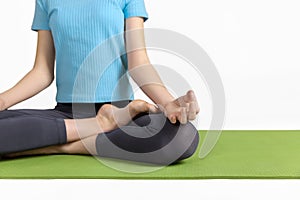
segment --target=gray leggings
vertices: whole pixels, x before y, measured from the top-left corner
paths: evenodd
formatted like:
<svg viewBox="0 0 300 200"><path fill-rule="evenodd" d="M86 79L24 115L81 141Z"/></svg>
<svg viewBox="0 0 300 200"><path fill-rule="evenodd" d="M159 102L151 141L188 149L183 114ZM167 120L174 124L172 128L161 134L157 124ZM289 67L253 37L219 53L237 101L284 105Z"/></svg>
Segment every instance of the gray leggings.
<svg viewBox="0 0 300 200"><path fill-rule="evenodd" d="M179 123L171 124L167 118L161 113L155 114L142 113L137 116L127 125L108 132L98 134L95 142L97 150L98 156L112 158L163 165L168 165L187 158L193 155L199 143L199 136L195 127L190 123L183 125ZM80 103L76 103L76 114L72 112L72 103L57 103L54 109L15 109L0 111L0 155L34 149L54 145L65 144L67 141L64 119L83 118L94 117L97 111L104 103L94 103L96 104ZM130 101L119 101L112 104L122 108L127 105ZM92 113L88 108L95 106Z"/></svg>

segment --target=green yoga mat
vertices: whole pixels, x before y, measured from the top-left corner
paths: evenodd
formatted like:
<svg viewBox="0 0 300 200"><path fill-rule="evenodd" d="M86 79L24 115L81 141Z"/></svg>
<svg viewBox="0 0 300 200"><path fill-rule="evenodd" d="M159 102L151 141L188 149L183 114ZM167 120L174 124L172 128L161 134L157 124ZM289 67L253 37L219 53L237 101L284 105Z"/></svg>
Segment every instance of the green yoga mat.
<svg viewBox="0 0 300 200"><path fill-rule="evenodd" d="M231 131L227 130L222 132L221 136L217 144L211 153L203 159L198 158L200 144L195 154L191 157L177 164L153 170L153 167L147 166L143 166L144 173L133 173L126 171L120 171L107 166L107 163L104 164L92 156L72 155L53 155L24 157L13 159L0 161L0 178L5 179L65 179L74 178L79 179L83 178L88 179L222 179L226 178L235 179L254 178L273 179L286 178L291 179L300 178L300 131L251 131ZM127 169L142 166L129 162L118 161L106 159ZM201 141L202 143L206 131L200 131Z"/></svg>

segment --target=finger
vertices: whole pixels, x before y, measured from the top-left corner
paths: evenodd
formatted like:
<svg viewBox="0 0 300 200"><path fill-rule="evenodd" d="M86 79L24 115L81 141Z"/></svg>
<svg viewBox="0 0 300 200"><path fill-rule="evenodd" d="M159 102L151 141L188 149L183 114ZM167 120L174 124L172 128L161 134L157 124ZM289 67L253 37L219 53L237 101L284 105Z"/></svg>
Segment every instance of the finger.
<svg viewBox="0 0 300 200"><path fill-rule="evenodd" d="M174 125L177 121L176 116L173 116L172 118L172 122Z"/></svg>
<svg viewBox="0 0 300 200"><path fill-rule="evenodd" d="M196 104L197 103L194 102L190 103L190 105L188 113L188 120L194 120L196 117L197 111Z"/></svg>
<svg viewBox="0 0 300 200"><path fill-rule="evenodd" d="M172 124L175 124L176 122L176 116L172 114L173 115L169 115L168 118Z"/></svg>
<svg viewBox="0 0 300 200"><path fill-rule="evenodd" d="M186 94L185 96L184 94L184 98L183 98L185 102L189 102L187 103L191 102L196 101L196 97L193 91L194 90L189 90Z"/></svg>
<svg viewBox="0 0 300 200"><path fill-rule="evenodd" d="M185 101L185 96L182 96L178 98L177 101L180 107L188 107L188 103L189 102Z"/></svg>
<svg viewBox="0 0 300 200"><path fill-rule="evenodd" d="M197 101L196 95L195 94L193 90L189 90L187 93L188 98L192 101Z"/></svg>
<svg viewBox="0 0 300 200"><path fill-rule="evenodd" d="M189 102L185 108L186 108L187 115L190 111L190 104Z"/></svg>
<svg viewBox="0 0 300 200"><path fill-rule="evenodd" d="M197 99L193 91L191 90L189 90L183 98L186 103L189 103L196 102L196 104L198 104Z"/></svg>
<svg viewBox="0 0 300 200"><path fill-rule="evenodd" d="M200 110L198 102L195 94L193 90L189 90L185 96L184 95L184 100L187 102L191 103L193 102L195 104L196 114L198 114Z"/></svg>
<svg viewBox="0 0 300 200"><path fill-rule="evenodd" d="M183 102L183 104L182 102L178 108L179 109L178 112L181 112L181 108L185 108L188 113L189 111L190 103Z"/></svg>
<svg viewBox="0 0 300 200"><path fill-rule="evenodd" d="M179 120L182 124L186 124L187 122L187 111L185 110L188 110L184 107L182 107L181 110L179 118Z"/></svg>
<svg viewBox="0 0 300 200"><path fill-rule="evenodd" d="M195 94L194 95L194 91L192 94L194 101L193 102L195 103L196 113L197 115L200 111L200 109L198 101Z"/></svg>

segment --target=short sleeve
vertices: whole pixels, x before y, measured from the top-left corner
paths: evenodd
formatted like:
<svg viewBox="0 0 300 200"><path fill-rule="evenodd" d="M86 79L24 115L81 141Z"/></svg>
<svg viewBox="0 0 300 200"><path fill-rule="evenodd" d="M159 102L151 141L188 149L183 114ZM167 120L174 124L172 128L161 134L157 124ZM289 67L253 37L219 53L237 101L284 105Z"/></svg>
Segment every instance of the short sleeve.
<svg viewBox="0 0 300 200"><path fill-rule="evenodd" d="M148 14L146 9L145 6L144 0L126 0L126 4L124 10L123 9L125 19L127 18L136 16L141 17L144 19L144 23L148 18Z"/></svg>
<svg viewBox="0 0 300 200"><path fill-rule="evenodd" d="M48 15L43 5L43 2L40 0L36 0L35 7L35 11L33 20L31 28L31 30L35 31L40 30L50 30L49 24L48 21Z"/></svg>

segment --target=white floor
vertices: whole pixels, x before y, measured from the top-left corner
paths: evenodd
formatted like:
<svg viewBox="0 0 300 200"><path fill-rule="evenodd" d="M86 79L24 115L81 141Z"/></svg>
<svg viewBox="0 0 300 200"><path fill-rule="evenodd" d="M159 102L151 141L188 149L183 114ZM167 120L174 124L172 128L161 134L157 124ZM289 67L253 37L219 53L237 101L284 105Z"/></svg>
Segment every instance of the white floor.
<svg viewBox="0 0 300 200"><path fill-rule="evenodd" d="M47 200L60 199L79 199L84 200L89 198L89 200L118 199L122 200L129 199L151 200L176 199L186 200L187 198L200 199L213 199L232 200L237 199L241 200L276 199L299 199L300 184L300 180L160 180L162 181L154 180L0 180L0 191L1 199L28 199L32 200L39 199Z"/></svg>

